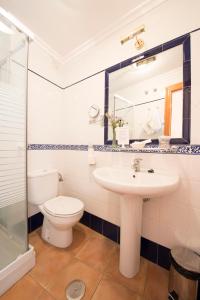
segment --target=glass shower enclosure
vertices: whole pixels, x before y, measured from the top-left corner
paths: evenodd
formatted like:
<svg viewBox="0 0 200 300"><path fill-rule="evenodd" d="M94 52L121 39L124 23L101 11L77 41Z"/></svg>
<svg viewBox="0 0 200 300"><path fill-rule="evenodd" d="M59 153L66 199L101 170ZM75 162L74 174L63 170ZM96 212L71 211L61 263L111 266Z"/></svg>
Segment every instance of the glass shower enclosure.
<svg viewBox="0 0 200 300"><path fill-rule="evenodd" d="M0 15L0 295L16 281L16 277L12 270L17 271L15 261L19 265L19 258L22 258L25 253L29 251L27 236L27 186L26 145L26 133L27 123L26 119L27 113L27 68L28 46L28 39L26 35L20 31L5 18ZM14 282L11 276L15 277ZM10 279L5 277L9 275Z"/></svg>

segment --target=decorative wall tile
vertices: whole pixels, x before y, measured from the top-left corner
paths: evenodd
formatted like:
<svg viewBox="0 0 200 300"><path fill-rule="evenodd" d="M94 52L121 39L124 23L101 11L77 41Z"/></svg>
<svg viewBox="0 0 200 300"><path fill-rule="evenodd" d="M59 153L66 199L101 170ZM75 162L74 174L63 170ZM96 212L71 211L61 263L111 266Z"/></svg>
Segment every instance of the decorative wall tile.
<svg viewBox="0 0 200 300"><path fill-rule="evenodd" d="M156 263L158 262L158 244L145 238L142 238L141 243L141 254L144 258L148 259L153 262Z"/></svg>
<svg viewBox="0 0 200 300"><path fill-rule="evenodd" d="M163 51L165 51L178 45L182 44L186 39L186 36L188 35L184 35L182 36L181 36L170 41L165 43L164 45L163 43Z"/></svg>
<svg viewBox="0 0 200 300"><path fill-rule="evenodd" d="M183 82L184 88L186 87L190 87L191 85L191 62L189 61L187 61L183 63Z"/></svg>
<svg viewBox="0 0 200 300"><path fill-rule="evenodd" d="M70 150L87 151L88 149L88 145L79 145L61 144L29 144L28 146L28 150Z"/></svg>
<svg viewBox="0 0 200 300"><path fill-rule="evenodd" d="M190 36L187 38L186 39L183 44L184 50L185 48L184 55L183 61L185 62L191 59L191 53L190 40Z"/></svg>
<svg viewBox="0 0 200 300"><path fill-rule="evenodd" d="M28 231L29 233L35 230L41 226L42 226L43 221L43 217L44 219L42 212L41 214L40 212L28 218Z"/></svg>
<svg viewBox="0 0 200 300"><path fill-rule="evenodd" d="M144 57L145 58L146 57L150 57L150 56L158 54L162 52L163 50L163 45L158 45L160 46L157 46L153 48L146 51L145 50Z"/></svg>
<svg viewBox="0 0 200 300"><path fill-rule="evenodd" d="M123 148L119 147L117 147L113 148L112 146L108 145L93 145L95 151L106 152L116 152L137 153L148 153L169 154L200 155L200 145L174 145L172 146L168 149L163 149L158 147L158 145L152 145L148 146L148 144L145 148L141 149L134 149L130 147ZM57 144L29 144L27 149L30 150L66 150L83 151L87 151L88 149L88 145L79 145Z"/></svg>
<svg viewBox="0 0 200 300"><path fill-rule="evenodd" d="M118 226L107 221L103 220L103 235L112 240L119 243L119 231L120 231Z"/></svg>
<svg viewBox="0 0 200 300"><path fill-rule="evenodd" d="M91 214L90 214L85 211L80 221L81 223L89 227L90 227L91 223Z"/></svg>
<svg viewBox="0 0 200 300"><path fill-rule="evenodd" d="M91 214L91 221L90 228L91 228L97 232L101 234L103 233L103 220L100 218L96 216Z"/></svg>
<svg viewBox="0 0 200 300"><path fill-rule="evenodd" d="M142 256L151 261L169 270L170 262L169 255L170 249L158 244L143 237L141 237L141 256ZM80 221L83 224L87 226L114 241L119 243L120 239L120 227L96 216L85 211L83 216ZM43 216L41 213L37 213L37 214L30 217L28 220L29 233L33 231L41 226L43 221Z"/></svg>
<svg viewBox="0 0 200 300"><path fill-rule="evenodd" d="M170 253L169 249L161 245L158 245L158 263L157 261L158 265L159 265L167 269L171 268L170 267L170 258L169 253Z"/></svg>
<svg viewBox="0 0 200 300"><path fill-rule="evenodd" d="M147 58L177 46L182 44L183 50L183 97L188 99L183 102L183 130L181 138L172 138L170 142L174 145L179 144L186 144L190 143L190 135L191 117L190 113L191 99L191 93L184 94L187 92L186 87L191 87L191 57L190 38L190 34L186 34L176 38L172 40L160 45L141 53L138 55L125 60L120 63L106 69L105 72L105 93L104 95L105 99L104 103L104 107L109 107L109 96L108 92L109 86L109 74L126 66L131 65L133 61L140 61ZM104 144L110 145L112 142L108 136L108 121L106 117L104 120ZM158 143L158 139L153 139L153 143ZM135 139L130 140L135 142Z"/></svg>

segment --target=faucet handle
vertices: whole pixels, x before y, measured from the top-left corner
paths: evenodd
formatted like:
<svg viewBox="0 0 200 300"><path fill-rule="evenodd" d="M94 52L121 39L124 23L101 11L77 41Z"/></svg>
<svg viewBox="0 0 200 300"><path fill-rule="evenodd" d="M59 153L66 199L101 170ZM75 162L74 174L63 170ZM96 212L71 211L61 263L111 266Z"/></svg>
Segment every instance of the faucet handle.
<svg viewBox="0 0 200 300"><path fill-rule="evenodd" d="M140 161L143 159L139 158L135 158L132 165L130 166L136 171L134 172L139 172L140 170Z"/></svg>
<svg viewBox="0 0 200 300"><path fill-rule="evenodd" d="M134 162L140 163L139 162L143 160L142 158L136 158L135 157Z"/></svg>

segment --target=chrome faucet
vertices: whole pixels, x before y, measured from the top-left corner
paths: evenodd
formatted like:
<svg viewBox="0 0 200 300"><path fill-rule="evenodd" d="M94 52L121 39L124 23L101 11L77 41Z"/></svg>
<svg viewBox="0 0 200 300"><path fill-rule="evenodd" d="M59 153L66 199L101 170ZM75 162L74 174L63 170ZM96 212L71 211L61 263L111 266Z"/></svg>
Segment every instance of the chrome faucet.
<svg viewBox="0 0 200 300"><path fill-rule="evenodd" d="M133 168L135 172L140 172L140 161L142 161L142 159L140 158L135 158L131 167Z"/></svg>

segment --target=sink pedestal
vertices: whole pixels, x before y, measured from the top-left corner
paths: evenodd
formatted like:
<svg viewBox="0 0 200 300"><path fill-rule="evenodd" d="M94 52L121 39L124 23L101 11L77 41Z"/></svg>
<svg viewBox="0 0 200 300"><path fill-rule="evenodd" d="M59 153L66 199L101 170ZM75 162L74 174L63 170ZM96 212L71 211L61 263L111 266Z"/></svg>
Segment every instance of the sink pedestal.
<svg viewBox="0 0 200 300"><path fill-rule="evenodd" d="M120 201L120 205L121 211L120 216L121 220L120 231L120 260L119 267L121 274L128 278L131 278L137 274L139 270L140 266L140 250L141 238L142 216L142 211L143 201L141 197L132 195L122 195Z"/></svg>
<svg viewBox="0 0 200 300"><path fill-rule="evenodd" d="M140 264L140 248L141 238L142 214L143 198L147 197L150 198L161 197L175 191L179 183L179 176L173 174L163 173L157 170L155 173L141 172L137 172L133 177L133 170L129 168L101 167L103 168L97 168L93 173L96 181L99 185L108 190L119 194L121 198L120 202L121 210L121 225L120 231L121 235L120 240L120 263L119 267L120 271L125 277L130 278L136 275L139 270Z"/></svg>

